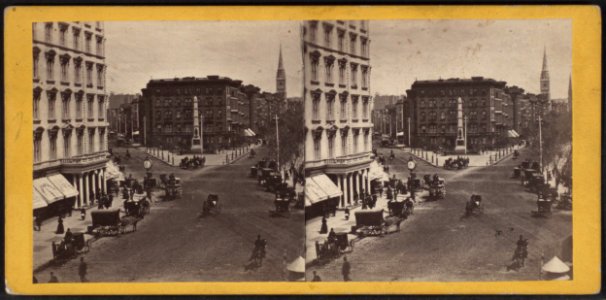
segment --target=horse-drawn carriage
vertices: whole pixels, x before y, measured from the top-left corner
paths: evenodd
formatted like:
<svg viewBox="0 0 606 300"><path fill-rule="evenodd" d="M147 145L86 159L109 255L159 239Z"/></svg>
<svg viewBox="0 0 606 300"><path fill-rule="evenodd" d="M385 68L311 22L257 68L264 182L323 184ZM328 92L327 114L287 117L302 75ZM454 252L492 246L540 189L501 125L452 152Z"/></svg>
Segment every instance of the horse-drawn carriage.
<svg viewBox="0 0 606 300"><path fill-rule="evenodd" d="M551 216L552 212L552 199L551 199L547 196L543 194L538 194L537 203L537 209L536 211L532 211L531 213L533 217L547 217Z"/></svg>
<svg viewBox="0 0 606 300"><path fill-rule="evenodd" d="M165 195L164 200L174 200L181 197L182 193L181 183L180 178L172 176L172 175L167 178L166 177L162 177L166 175L161 175L161 180L162 180L165 191Z"/></svg>
<svg viewBox="0 0 606 300"><path fill-rule="evenodd" d="M385 222L383 215L383 209L379 209L377 210L370 210L356 211L355 214L356 221L355 230L356 233L361 236L381 236L386 233Z"/></svg>
<svg viewBox="0 0 606 300"><path fill-rule="evenodd" d="M91 211L92 225L88 226L88 233L93 234L97 237L108 236L114 236L119 235L125 232L125 228L130 225L133 229L133 231L136 230L136 225L139 220L140 219L133 216L126 216L120 219L120 209L116 208L117 209L99 210Z"/></svg>
<svg viewBox="0 0 606 300"><path fill-rule="evenodd" d="M199 217L203 217L209 215L218 215L221 211L221 205L219 202L219 196L216 194L209 194L207 198L203 203L202 212Z"/></svg>
<svg viewBox="0 0 606 300"><path fill-rule="evenodd" d="M433 180L429 187L429 195L430 199L444 199L446 194L445 181L443 178L439 177L437 179Z"/></svg>
<svg viewBox="0 0 606 300"><path fill-rule="evenodd" d="M266 191L271 192L277 192L282 190L286 188L287 184L283 182L282 177L279 172L270 172L268 176L266 178L264 182L264 185L266 189Z"/></svg>
<svg viewBox="0 0 606 300"><path fill-rule="evenodd" d="M480 195L475 194L471 195L470 200L466 203L465 210L465 216L479 215L483 214L484 209L482 203L482 196Z"/></svg>
<svg viewBox="0 0 606 300"><path fill-rule="evenodd" d="M73 258L80 254L89 252L90 247L90 240L86 241L83 233L72 233L72 235L61 240L60 243L52 242L52 251L54 260L65 260Z"/></svg>
<svg viewBox="0 0 606 300"><path fill-rule="evenodd" d="M464 158L458 157L456 158L449 158L445 160L443 167L448 170L458 170L462 169L467 168L469 163L469 158Z"/></svg>
<svg viewBox="0 0 606 300"><path fill-rule="evenodd" d="M290 215L290 199L289 197L285 197L281 195L276 195L274 202L275 209L274 210L270 210L269 213L271 217L289 217Z"/></svg>
<svg viewBox="0 0 606 300"><path fill-rule="evenodd" d="M340 232L338 233L329 234L328 238L323 242L316 241L315 248L316 246L316 260L319 264L323 264L336 258L342 254L347 253L352 251L354 242L353 240L350 241L347 232Z"/></svg>
<svg viewBox="0 0 606 300"><path fill-rule="evenodd" d="M138 218L142 218L150 212L151 204L148 199L146 194L142 193L143 194L134 194L132 200L126 200L124 203L124 208L127 216L132 216Z"/></svg>
<svg viewBox="0 0 606 300"><path fill-rule="evenodd" d="M414 202L411 198L404 195L398 195L397 200L388 202L388 208L390 216L394 216L400 218L406 218L413 213L414 207Z"/></svg>

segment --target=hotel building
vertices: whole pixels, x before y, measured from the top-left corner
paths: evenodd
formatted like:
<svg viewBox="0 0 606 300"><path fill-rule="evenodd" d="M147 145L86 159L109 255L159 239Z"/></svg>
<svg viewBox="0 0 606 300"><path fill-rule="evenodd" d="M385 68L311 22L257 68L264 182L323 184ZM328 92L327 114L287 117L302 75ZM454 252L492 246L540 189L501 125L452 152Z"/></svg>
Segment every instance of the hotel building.
<svg viewBox="0 0 606 300"><path fill-rule="evenodd" d="M369 168L371 160L372 143L371 139L373 125L370 118L373 104L370 94L370 83L369 34L368 21L361 20L351 21L338 20L334 21L305 21L302 25L302 48L304 67L304 103L306 136L305 141L306 201L306 207L333 205L345 207L355 204L359 194L370 189Z"/></svg>
<svg viewBox="0 0 606 300"><path fill-rule="evenodd" d="M79 207L92 205L96 191L106 191L106 178L105 171L108 158L106 130L108 126L106 115L107 98L105 82L106 72L104 49L105 43L103 22L47 22L33 24L33 132L34 182L34 209L44 216L60 210L64 212L72 206Z"/></svg>

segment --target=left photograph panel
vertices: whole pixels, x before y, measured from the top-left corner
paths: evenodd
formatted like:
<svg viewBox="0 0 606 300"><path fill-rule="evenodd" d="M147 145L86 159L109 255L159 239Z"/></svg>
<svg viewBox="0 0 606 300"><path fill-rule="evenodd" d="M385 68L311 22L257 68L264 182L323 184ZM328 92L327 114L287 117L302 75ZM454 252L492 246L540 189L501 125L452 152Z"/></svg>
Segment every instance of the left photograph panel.
<svg viewBox="0 0 606 300"><path fill-rule="evenodd" d="M303 281L305 276L304 177L304 127L302 95L302 64L299 22L256 21L238 22L183 21L91 22L58 22L33 23L33 199L33 283L64 282L185 282L208 281Z"/></svg>

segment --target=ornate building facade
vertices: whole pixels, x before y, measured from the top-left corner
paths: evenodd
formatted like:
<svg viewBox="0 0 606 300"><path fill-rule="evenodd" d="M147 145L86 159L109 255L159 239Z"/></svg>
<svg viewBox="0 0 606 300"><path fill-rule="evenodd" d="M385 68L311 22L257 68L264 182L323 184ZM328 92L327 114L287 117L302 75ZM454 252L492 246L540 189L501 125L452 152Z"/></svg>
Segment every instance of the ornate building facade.
<svg viewBox="0 0 606 300"><path fill-rule="evenodd" d="M48 22L33 24L33 103L34 201L38 200L39 209L45 209L44 201L52 208L61 199L69 199L76 208L91 205L96 191L106 191L106 181L105 170L108 159L107 136L108 123L106 119L107 96L105 83L106 71L104 48L105 42L103 22Z"/></svg>
<svg viewBox="0 0 606 300"><path fill-rule="evenodd" d="M373 103L370 93L370 60L369 55L370 43L368 21L337 21L304 21L302 27L302 49L304 65L304 103L306 136L305 141L306 201L310 207L326 197L316 197L310 192L315 186L328 192L328 199L335 186L340 193L332 193L337 200L339 206L344 207L354 204L363 191L370 191L369 170L370 158L372 147L372 129L371 114Z"/></svg>

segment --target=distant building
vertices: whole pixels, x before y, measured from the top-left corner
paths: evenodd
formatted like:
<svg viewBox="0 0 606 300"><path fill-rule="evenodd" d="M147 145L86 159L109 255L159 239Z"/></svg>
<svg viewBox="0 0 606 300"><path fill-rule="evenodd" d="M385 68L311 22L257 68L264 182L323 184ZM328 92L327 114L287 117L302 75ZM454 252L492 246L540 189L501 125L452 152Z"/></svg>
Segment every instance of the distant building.
<svg viewBox="0 0 606 300"><path fill-rule="evenodd" d="M39 214L46 215L67 211L72 208L72 200L75 207L83 207L92 205L97 191L106 192L106 164L108 160L107 141L107 129L108 125L106 117L107 98L105 82L106 70L104 49L105 43L103 22L45 22L33 24L33 105L34 207Z"/></svg>
<svg viewBox="0 0 606 300"><path fill-rule="evenodd" d="M467 120L467 148L473 150L489 149L501 145L506 141L508 132L513 126L513 105L510 95L505 92L506 82L482 77L473 77L469 79L460 79L456 78L435 80L415 81L407 92L411 107L411 118L412 144L417 147L427 147L433 149L443 148L447 150L454 149L457 132L457 100L459 96L463 101L463 113Z"/></svg>
<svg viewBox="0 0 606 300"><path fill-rule="evenodd" d="M341 191L335 203L327 203L314 197L312 193L306 193L308 208L330 205L349 206L355 203L363 191L370 191L369 167L371 160L370 156L372 148L372 130L371 113L373 108L370 93L370 45L368 21L303 21L302 36L304 71L304 102L306 135L305 144L305 156L306 190L314 188L313 184L324 184L326 188Z"/></svg>
<svg viewBox="0 0 606 300"><path fill-rule="evenodd" d="M193 99L197 96L199 114L203 119L202 134L204 149L215 149L236 146L243 142L243 134L250 121L248 114L243 112L250 109L247 95L241 90L243 82L225 77L213 76L208 76L203 78L193 77L166 79L157 79L149 81L147 85L142 91L142 102L139 108L144 116L139 120L146 123L139 128L145 128L144 138L149 146L186 149L190 149L193 135L193 124L201 120L193 120Z"/></svg>

